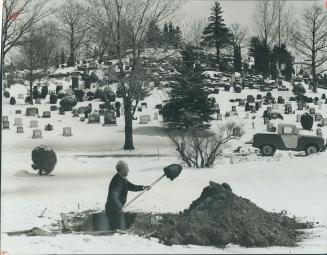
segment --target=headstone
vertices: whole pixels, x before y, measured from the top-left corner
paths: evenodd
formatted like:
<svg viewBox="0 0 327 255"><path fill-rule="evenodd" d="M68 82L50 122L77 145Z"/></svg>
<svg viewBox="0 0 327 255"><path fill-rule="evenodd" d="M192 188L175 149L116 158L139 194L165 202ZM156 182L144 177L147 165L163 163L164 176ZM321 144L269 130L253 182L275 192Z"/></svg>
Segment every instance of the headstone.
<svg viewBox="0 0 327 255"><path fill-rule="evenodd" d="M33 116L38 115L38 108L33 107L31 108L26 108L26 115L29 116Z"/></svg>
<svg viewBox="0 0 327 255"><path fill-rule="evenodd" d="M88 117L88 124L91 124L100 123L100 115L95 113L91 114L89 114Z"/></svg>
<svg viewBox="0 0 327 255"><path fill-rule="evenodd" d="M53 129L53 125L49 124L48 124L45 126L45 130L48 131L52 131Z"/></svg>
<svg viewBox="0 0 327 255"><path fill-rule="evenodd" d="M79 115L80 111L77 109L73 109L72 114L73 112L73 117L79 117Z"/></svg>
<svg viewBox="0 0 327 255"><path fill-rule="evenodd" d="M15 114L21 114L23 112L20 110L15 110Z"/></svg>
<svg viewBox="0 0 327 255"><path fill-rule="evenodd" d="M292 105L290 104L286 104L285 107L285 113L288 114L292 113Z"/></svg>
<svg viewBox="0 0 327 255"><path fill-rule="evenodd" d="M298 104L298 110L303 110L304 105L303 105L302 101L299 101Z"/></svg>
<svg viewBox="0 0 327 255"><path fill-rule="evenodd" d="M42 118L51 118L51 112L49 111L44 111L43 114Z"/></svg>
<svg viewBox="0 0 327 255"><path fill-rule="evenodd" d="M72 136L72 132L71 127L64 127L63 130L63 136Z"/></svg>
<svg viewBox="0 0 327 255"><path fill-rule="evenodd" d="M233 136L240 137L241 135L241 128L240 127L236 127L234 128L233 129Z"/></svg>
<svg viewBox="0 0 327 255"><path fill-rule="evenodd" d="M18 99L24 99L24 95L22 94L18 94Z"/></svg>
<svg viewBox="0 0 327 255"><path fill-rule="evenodd" d="M268 118L264 118L264 124L266 124L270 123L270 119Z"/></svg>
<svg viewBox="0 0 327 255"><path fill-rule="evenodd" d="M247 113L249 112L245 113L245 119L249 119L249 113Z"/></svg>
<svg viewBox="0 0 327 255"><path fill-rule="evenodd" d="M313 115L314 113L315 115L315 108L310 108L309 113Z"/></svg>
<svg viewBox="0 0 327 255"><path fill-rule="evenodd" d="M236 112L236 106L232 106L232 112Z"/></svg>
<svg viewBox="0 0 327 255"><path fill-rule="evenodd" d="M84 122L85 120L84 116L83 118L82 116L80 119L81 122Z"/></svg>
<svg viewBox="0 0 327 255"><path fill-rule="evenodd" d="M138 124L148 124L150 121L150 115L141 115L140 118L140 123Z"/></svg>
<svg viewBox="0 0 327 255"><path fill-rule="evenodd" d="M320 137L324 136L323 135L321 127L320 129L319 127L316 131L316 135Z"/></svg>
<svg viewBox="0 0 327 255"><path fill-rule="evenodd" d="M38 126L38 121L36 120L31 120L30 123L30 128L37 128Z"/></svg>
<svg viewBox="0 0 327 255"><path fill-rule="evenodd" d="M276 112L272 112L271 115L272 120L273 119L277 119L278 117L278 113Z"/></svg>
<svg viewBox="0 0 327 255"><path fill-rule="evenodd" d="M9 120L8 116L2 116L2 122L9 121Z"/></svg>
<svg viewBox="0 0 327 255"><path fill-rule="evenodd" d="M143 109L141 106L137 108L138 112L142 112L142 108Z"/></svg>
<svg viewBox="0 0 327 255"><path fill-rule="evenodd" d="M320 113L316 113L315 116L315 121L321 121L322 119L322 115Z"/></svg>
<svg viewBox="0 0 327 255"><path fill-rule="evenodd" d="M155 112L154 115L154 120L158 120L158 112Z"/></svg>
<svg viewBox="0 0 327 255"><path fill-rule="evenodd" d="M239 99L239 106L245 106L245 100L241 99L240 101Z"/></svg>
<svg viewBox="0 0 327 255"><path fill-rule="evenodd" d="M115 117L115 112L111 111L107 111L109 112L105 112L104 122L103 126L110 126L117 125L116 116Z"/></svg>
<svg viewBox="0 0 327 255"><path fill-rule="evenodd" d="M18 126L17 129L17 133L24 133L24 130L23 126Z"/></svg>
<svg viewBox="0 0 327 255"><path fill-rule="evenodd" d="M327 126L327 118L323 118L322 120L322 124L323 128L325 126Z"/></svg>
<svg viewBox="0 0 327 255"><path fill-rule="evenodd" d="M22 120L22 118L15 118L15 121L14 126L22 126L23 125Z"/></svg>
<svg viewBox="0 0 327 255"><path fill-rule="evenodd" d="M60 106L59 109L59 114L61 115L65 115L65 111L64 107Z"/></svg>
<svg viewBox="0 0 327 255"><path fill-rule="evenodd" d="M249 108L251 113L255 113L256 111L255 105L251 104L250 106L249 104Z"/></svg>
<svg viewBox="0 0 327 255"><path fill-rule="evenodd" d="M57 111L58 109L59 108L55 105L51 105L50 107L50 111Z"/></svg>
<svg viewBox="0 0 327 255"><path fill-rule="evenodd" d="M154 107L159 110L162 109L162 104L158 104Z"/></svg>
<svg viewBox="0 0 327 255"><path fill-rule="evenodd" d="M32 139L42 139L43 138L42 135L42 131L39 129L35 129L34 128L33 133Z"/></svg>
<svg viewBox="0 0 327 255"><path fill-rule="evenodd" d="M41 100L42 99L39 98L35 99L35 104L41 104Z"/></svg>
<svg viewBox="0 0 327 255"><path fill-rule="evenodd" d="M217 120L223 120L223 114L219 113L217 113Z"/></svg>
<svg viewBox="0 0 327 255"><path fill-rule="evenodd" d="M147 109L147 103L146 102L142 102L141 105L142 109Z"/></svg>
<svg viewBox="0 0 327 255"><path fill-rule="evenodd" d="M3 121L2 124L2 129L9 129L10 127L9 121Z"/></svg>
<svg viewBox="0 0 327 255"><path fill-rule="evenodd" d="M99 112L100 116L104 116L105 114L105 110L104 109L100 109Z"/></svg>
<svg viewBox="0 0 327 255"><path fill-rule="evenodd" d="M274 123L267 123L267 131L270 132L275 132L276 131L276 127L272 124Z"/></svg>
<svg viewBox="0 0 327 255"><path fill-rule="evenodd" d="M301 122L301 117L302 115L301 114L297 114L297 122Z"/></svg>

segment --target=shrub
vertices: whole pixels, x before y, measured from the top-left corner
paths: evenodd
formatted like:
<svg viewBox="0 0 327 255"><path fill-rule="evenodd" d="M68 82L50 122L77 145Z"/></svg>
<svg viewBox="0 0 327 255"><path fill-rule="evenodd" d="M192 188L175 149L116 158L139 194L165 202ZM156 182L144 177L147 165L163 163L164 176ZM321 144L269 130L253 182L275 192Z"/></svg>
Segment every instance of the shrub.
<svg viewBox="0 0 327 255"><path fill-rule="evenodd" d="M10 105L15 105L16 104L16 100L15 97L11 97L10 100Z"/></svg>
<svg viewBox="0 0 327 255"><path fill-rule="evenodd" d="M178 130L169 128L165 128L165 130L172 143L174 144L182 159L190 167L194 167L198 168L211 167L215 162L218 156L221 155L223 146L232 140L242 136L244 132L242 126L234 122L230 122L219 128L218 131L212 132L212 131L197 129L186 129Z"/></svg>
<svg viewBox="0 0 327 255"><path fill-rule="evenodd" d="M321 98L324 99L326 99L326 97L325 93L323 93Z"/></svg>
<svg viewBox="0 0 327 255"><path fill-rule="evenodd" d="M77 99L79 102L83 102L83 98L85 94L83 90L79 89L78 89L74 91L74 94Z"/></svg>
<svg viewBox="0 0 327 255"><path fill-rule="evenodd" d="M27 96L25 99L25 104L31 104L32 102L32 100L30 96Z"/></svg>
<svg viewBox="0 0 327 255"><path fill-rule="evenodd" d="M56 95L55 94L51 94L50 97L50 104L56 104L58 99Z"/></svg>
<svg viewBox="0 0 327 255"><path fill-rule="evenodd" d="M75 106L76 106L77 102L78 102L75 96L71 95L68 95L61 99L60 104L62 106L66 108L71 108Z"/></svg>
<svg viewBox="0 0 327 255"><path fill-rule="evenodd" d="M239 85L237 85L234 87L234 91L237 93L241 93L242 89L243 88Z"/></svg>
<svg viewBox="0 0 327 255"><path fill-rule="evenodd" d="M95 97L95 93L92 92L92 91L88 91L90 92L87 92L88 101L89 99L90 101L94 99Z"/></svg>
<svg viewBox="0 0 327 255"><path fill-rule="evenodd" d="M297 84L293 87L292 91L294 95L297 95L302 94L302 95L306 93L306 91L304 87L303 88L302 84Z"/></svg>
<svg viewBox="0 0 327 255"><path fill-rule="evenodd" d="M10 94L9 91L4 91L3 96L6 98L10 98Z"/></svg>
<svg viewBox="0 0 327 255"><path fill-rule="evenodd" d="M54 169L57 162L57 159L56 154L53 149L49 147L44 145L41 145L32 150L32 162L33 160L32 168L35 170L39 170L39 174L42 175L43 173L47 175L51 173Z"/></svg>
<svg viewBox="0 0 327 255"><path fill-rule="evenodd" d="M282 104L284 101L282 96L278 96L277 101L278 104Z"/></svg>
<svg viewBox="0 0 327 255"><path fill-rule="evenodd" d="M90 75L90 79L92 83L94 83L98 81L99 79L97 75L96 76L95 72L92 72Z"/></svg>
<svg viewBox="0 0 327 255"><path fill-rule="evenodd" d="M36 99L41 98L41 94L38 90L38 87L34 86L36 87L33 87L33 91L32 96L33 94L33 99Z"/></svg>
<svg viewBox="0 0 327 255"><path fill-rule="evenodd" d="M266 98L271 99L272 99L272 93L271 92L267 92L266 94Z"/></svg>
<svg viewBox="0 0 327 255"><path fill-rule="evenodd" d="M307 130L311 130L313 126L314 119L310 114L306 113L304 113L301 117L301 124L303 129Z"/></svg>
<svg viewBox="0 0 327 255"><path fill-rule="evenodd" d="M224 85L224 90L226 91L230 91L230 85Z"/></svg>
<svg viewBox="0 0 327 255"><path fill-rule="evenodd" d="M41 90L41 96L44 100L45 99L48 93L48 87L47 86L43 86Z"/></svg>

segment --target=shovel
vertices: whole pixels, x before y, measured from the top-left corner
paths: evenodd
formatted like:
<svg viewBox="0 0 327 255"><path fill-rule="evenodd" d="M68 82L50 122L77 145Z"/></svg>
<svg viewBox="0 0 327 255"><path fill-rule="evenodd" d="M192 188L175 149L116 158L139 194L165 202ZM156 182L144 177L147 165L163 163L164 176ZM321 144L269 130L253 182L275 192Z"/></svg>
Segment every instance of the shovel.
<svg viewBox="0 0 327 255"><path fill-rule="evenodd" d="M183 169L181 165L176 164L172 164L164 168L164 174L161 176L150 185L150 188L152 187L165 177L166 177L172 181L176 178L178 177L182 170ZM128 206L143 194L147 191L149 190L149 188L147 189L146 189L139 194L126 204L123 208L125 208Z"/></svg>

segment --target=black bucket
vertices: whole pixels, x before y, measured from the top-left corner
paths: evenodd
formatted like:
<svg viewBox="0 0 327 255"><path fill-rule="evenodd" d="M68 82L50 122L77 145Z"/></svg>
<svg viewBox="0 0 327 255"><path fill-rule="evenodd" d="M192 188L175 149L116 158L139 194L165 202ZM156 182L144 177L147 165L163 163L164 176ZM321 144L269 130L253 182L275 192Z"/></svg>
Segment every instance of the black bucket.
<svg viewBox="0 0 327 255"><path fill-rule="evenodd" d="M168 178L172 181L177 177L179 176L182 170L183 169L181 165L175 164L171 164L173 165L170 165L164 168L164 172L167 178Z"/></svg>

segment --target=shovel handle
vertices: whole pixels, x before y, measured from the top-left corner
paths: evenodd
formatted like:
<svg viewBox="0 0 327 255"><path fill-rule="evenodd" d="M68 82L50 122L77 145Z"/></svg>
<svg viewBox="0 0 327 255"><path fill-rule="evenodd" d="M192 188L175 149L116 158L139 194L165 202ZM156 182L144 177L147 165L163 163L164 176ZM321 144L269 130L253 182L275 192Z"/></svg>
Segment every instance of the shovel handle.
<svg viewBox="0 0 327 255"><path fill-rule="evenodd" d="M123 207L124 208L125 208L131 204L133 202L147 191L149 190L147 189L144 190L136 196ZM157 183L163 178L165 177L165 174L163 175L153 182L150 186L151 187L152 187Z"/></svg>

